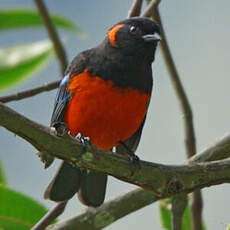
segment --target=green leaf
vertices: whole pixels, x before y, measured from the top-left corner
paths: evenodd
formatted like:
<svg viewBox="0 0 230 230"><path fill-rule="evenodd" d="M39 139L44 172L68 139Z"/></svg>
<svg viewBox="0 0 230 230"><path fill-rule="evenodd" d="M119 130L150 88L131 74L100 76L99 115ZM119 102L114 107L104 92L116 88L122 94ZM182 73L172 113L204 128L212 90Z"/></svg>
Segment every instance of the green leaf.
<svg viewBox="0 0 230 230"><path fill-rule="evenodd" d="M171 205L172 199L168 199L160 202L160 215L163 228L167 230L172 230L171 217ZM182 229L185 230L190 230L192 229L191 220L190 214L191 216L189 205L187 204L186 208L183 215L182 225ZM205 230L206 228L204 222L203 222L202 226L202 230Z"/></svg>
<svg viewBox="0 0 230 230"><path fill-rule="evenodd" d="M182 222L182 229L188 230L192 230L191 220L190 213L190 208L188 204L187 205L184 212Z"/></svg>
<svg viewBox="0 0 230 230"><path fill-rule="evenodd" d="M47 211L42 205L30 198L18 192L12 190L4 186L0 186L0 229L9 230L29 230L34 224L38 222L41 218Z"/></svg>
<svg viewBox="0 0 230 230"><path fill-rule="evenodd" d="M4 171L3 166L1 160L0 163L0 185L6 185L7 183Z"/></svg>
<svg viewBox="0 0 230 230"><path fill-rule="evenodd" d="M167 200L163 200L159 203L159 207L161 222L164 229L168 230L172 230L171 221L171 212L170 210L171 206L171 202L168 198Z"/></svg>
<svg viewBox="0 0 230 230"><path fill-rule="evenodd" d="M51 42L47 41L42 41L21 46L17 46L3 49L0 49L0 91L9 87L15 86L17 84L25 80L45 64L48 60L50 56L52 50L52 46Z"/></svg>
<svg viewBox="0 0 230 230"><path fill-rule="evenodd" d="M33 27L37 27L44 26L44 24L38 12L34 10L22 9L8 9L2 10L1 8L0 13L0 30L19 29ZM76 24L65 18L57 15L55 14L51 14L51 18L54 24L58 27L70 30L75 32L79 35L83 37L84 33Z"/></svg>

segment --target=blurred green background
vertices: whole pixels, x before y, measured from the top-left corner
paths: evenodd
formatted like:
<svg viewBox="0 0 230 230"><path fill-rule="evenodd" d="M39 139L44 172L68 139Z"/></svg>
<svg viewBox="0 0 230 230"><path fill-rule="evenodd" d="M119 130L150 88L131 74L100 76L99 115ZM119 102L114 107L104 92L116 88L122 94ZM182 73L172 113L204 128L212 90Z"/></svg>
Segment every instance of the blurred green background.
<svg viewBox="0 0 230 230"><path fill-rule="evenodd" d="M230 131L230 109L229 105L230 91L230 31L229 27L230 17L229 11L230 7L230 0L224 0L220 1L214 0L193 1L183 0L172 1L168 0L162 0L160 10L171 50L175 59L176 64L193 109L198 152L226 133ZM175 93L170 81L159 48L154 65L153 63L154 87L149 112L140 145L136 153L144 160L168 164L181 164L185 161L183 119ZM62 29L58 30L70 60L82 50L95 46L103 40L107 29L120 20L125 18L132 3L132 0L98 0L70 1L46 0L45 2L49 10L70 19L83 29L88 36L84 39L80 39L76 34ZM58 161L47 170L43 170L43 165L35 154L36 150L24 141L0 127L0 153L10 187L27 194L49 207L54 206L53 202L43 200L43 191L53 176L58 165ZM229 201L230 185L222 185L203 189L204 201L204 219L208 230L226 229L225 223L230 223ZM50 118L52 111L56 90L23 100L6 104L28 117L45 125L49 125ZM124 218L108 227L106 229L161 229L158 208L158 204L156 203ZM0 36L0 48L42 40L48 37L44 28L36 29L1 31ZM60 76L59 65L54 57L45 68L28 81L10 90L0 93L0 95L8 94L33 87L58 79ZM107 192L107 199L115 197L135 187L110 177ZM34 2L29 0L0 0L0 9L11 8L20 8L35 9ZM65 218L81 212L85 207L79 203L78 199L74 197L61 218Z"/></svg>

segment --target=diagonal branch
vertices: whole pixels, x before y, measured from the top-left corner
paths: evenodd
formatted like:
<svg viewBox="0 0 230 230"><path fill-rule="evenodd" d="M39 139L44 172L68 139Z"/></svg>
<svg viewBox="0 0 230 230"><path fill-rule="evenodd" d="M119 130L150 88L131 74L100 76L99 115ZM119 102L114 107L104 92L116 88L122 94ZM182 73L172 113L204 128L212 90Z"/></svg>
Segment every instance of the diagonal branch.
<svg viewBox="0 0 230 230"><path fill-rule="evenodd" d="M185 138L185 142L187 158L192 157L196 152L196 146L195 133L193 123L193 116L191 107L185 91L181 81L174 61L168 44L164 29L160 15L159 11L158 6L161 0L153 0L149 3L148 7L145 11L142 16L148 16L148 17L152 16L159 24L161 28L162 38L161 44L161 48L168 71L179 101L184 118ZM192 197L192 202L191 209L193 230L202 230L202 209L203 203L202 198L201 191L195 191Z"/></svg>
<svg viewBox="0 0 230 230"><path fill-rule="evenodd" d="M139 16L140 14L143 1L144 0L134 0L133 3L133 4L130 9L128 13L128 18L135 17L135 16Z"/></svg>
<svg viewBox="0 0 230 230"><path fill-rule="evenodd" d="M89 145L86 152L82 154L85 150L83 146L74 139L67 136L61 138L49 133L51 129L30 120L0 103L0 125L17 135L21 137L38 149L38 150L59 158L71 161L73 165L77 165L78 167L102 172L115 177L123 181L134 184L151 191L160 196L169 196L180 193L188 193L197 189L230 181L230 159L211 162L212 163L196 163L189 165L181 165L177 166L171 165L165 165L141 161L140 162L140 169L133 174L131 172L130 161L124 156L113 153L109 151L105 151Z"/></svg>
<svg viewBox="0 0 230 230"><path fill-rule="evenodd" d="M27 90L23 91L13 94L6 96L4 96L0 97L0 102L4 103L13 101L20 100L37 95L37 94L48 91L55 89L59 86L60 82L60 80L56 81L42 85L42 86L37 87Z"/></svg>
<svg viewBox="0 0 230 230"><path fill-rule="evenodd" d="M55 208L50 210L45 216L45 218L41 218L39 222L30 229L33 230L44 230L47 225L60 215L62 214L65 209L66 205L68 201L63 201L65 202L61 202L56 205Z"/></svg>
<svg viewBox="0 0 230 230"><path fill-rule="evenodd" d="M88 210L84 213L66 220L58 223L49 227L48 230L65 230L66 228L78 230L78 229L93 230L96 228L95 223L99 222L103 223L104 227L133 212L146 206L151 204L156 201L160 199L167 198L165 197L160 197L146 191L138 188L120 197L113 200L109 201L104 204L99 208L95 209L93 213ZM190 163L195 162L202 162L218 160L223 159L230 157L230 134L219 141L202 152L193 157L189 161ZM179 211L185 209L183 207L178 210L174 210L175 214ZM182 206L183 204L183 197L178 200L182 202ZM110 215L104 215L104 213L108 213Z"/></svg>
<svg viewBox="0 0 230 230"><path fill-rule="evenodd" d="M51 19L47 9L44 3L43 4L43 0L34 0L36 4L40 14L46 27L47 31L52 42L54 47L55 53L59 62L61 68L61 72L63 75L65 71L67 66L67 61L66 54L59 37L55 27Z"/></svg>
<svg viewBox="0 0 230 230"><path fill-rule="evenodd" d="M175 89L178 99L180 103L181 109L184 116L184 123L186 139L185 139L187 155L188 158L192 156L196 153L196 149L195 138L193 123L193 116L190 104L183 86L181 81L174 61L169 47L164 29L158 8L158 4L160 3L160 0L153 0L149 5L149 6L146 10L142 15L143 16L150 16L152 12L154 20L159 23L161 30L162 37L161 46L162 53L164 57L169 74L171 80Z"/></svg>
<svg viewBox="0 0 230 230"><path fill-rule="evenodd" d="M141 15L143 17L152 17L155 13L156 9L161 1L162 0L151 0L153 1L147 0L148 4L148 5L147 7Z"/></svg>
<svg viewBox="0 0 230 230"><path fill-rule="evenodd" d="M138 188L114 199L105 203L100 207L95 209L89 208L87 211L80 215L57 223L48 227L47 230L62 230L69 229L80 230L84 229L85 230L96 230L101 229L107 226L123 217L144 207L160 199L160 197L158 197L151 192Z"/></svg>

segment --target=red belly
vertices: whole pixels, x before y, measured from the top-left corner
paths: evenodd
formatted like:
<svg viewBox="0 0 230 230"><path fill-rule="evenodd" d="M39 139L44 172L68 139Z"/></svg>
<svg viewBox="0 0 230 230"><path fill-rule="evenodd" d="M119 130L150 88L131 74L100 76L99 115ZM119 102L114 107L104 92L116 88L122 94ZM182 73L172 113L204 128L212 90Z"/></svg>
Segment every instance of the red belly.
<svg viewBox="0 0 230 230"><path fill-rule="evenodd" d="M71 93L72 97L67 107L65 119L67 126L73 136L76 136L79 132L84 136L90 137L92 144L103 149L109 149L119 144L119 141L123 141L130 137L140 126L145 116L147 107L151 95L149 95L130 88L125 89L113 86L112 81L105 81L98 77L94 77L88 76L87 72L84 72L72 78L70 85L68 89Z"/></svg>

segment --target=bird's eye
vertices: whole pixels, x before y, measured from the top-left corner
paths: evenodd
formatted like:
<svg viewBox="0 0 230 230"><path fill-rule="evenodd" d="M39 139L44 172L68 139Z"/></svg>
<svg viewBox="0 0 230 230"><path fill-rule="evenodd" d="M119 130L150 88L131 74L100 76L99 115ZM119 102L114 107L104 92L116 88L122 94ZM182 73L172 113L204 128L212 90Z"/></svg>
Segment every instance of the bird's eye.
<svg viewBox="0 0 230 230"><path fill-rule="evenodd" d="M130 27L130 32L132 33L136 33L137 29L137 27L133 26Z"/></svg>

